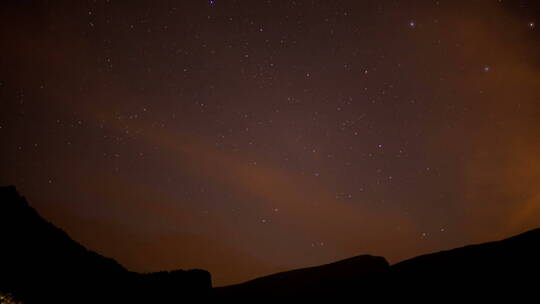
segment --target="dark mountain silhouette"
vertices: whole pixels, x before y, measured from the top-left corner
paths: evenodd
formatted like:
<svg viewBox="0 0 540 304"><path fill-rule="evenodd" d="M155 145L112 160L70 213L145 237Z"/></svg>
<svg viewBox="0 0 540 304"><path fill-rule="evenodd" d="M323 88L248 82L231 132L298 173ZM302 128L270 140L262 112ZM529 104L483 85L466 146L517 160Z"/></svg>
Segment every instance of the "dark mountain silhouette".
<svg viewBox="0 0 540 304"><path fill-rule="evenodd" d="M365 288L369 287L372 288L380 284L389 270L389 266L386 260L381 257L366 255L362 255L333 263L314 267L306 268L283 272L260 278L240 284L224 287L214 289L214 296L220 297L221 296L227 297L231 296L254 297L260 294L268 296L284 297L310 295L316 294L323 295L330 295L333 293L344 293L350 290L357 290L358 286Z"/></svg>
<svg viewBox="0 0 540 304"><path fill-rule="evenodd" d="M218 288L214 288L214 297L219 298L255 298L262 295L266 298L287 298L291 296L299 296L312 299L339 299L386 300L421 299L425 301L430 299L435 302L451 299L461 301L472 296L484 299L498 299L502 296L511 296L515 299L535 295L540 276L540 228L504 240L475 245L424 255L389 266L384 258L365 255L326 265L280 273L260 278L240 284Z"/></svg>
<svg viewBox="0 0 540 304"><path fill-rule="evenodd" d="M24 198L19 195L14 186L0 187L0 238L2 245L0 249L0 291L12 294L26 303L107 303L117 302L142 303L156 302L166 303L170 300L179 300L187 298L203 298L211 288L210 273L200 270L162 272L147 274L141 274L129 271L112 259L106 258L85 248L73 240L63 231L41 218L35 210L29 206Z"/></svg>
<svg viewBox="0 0 540 304"><path fill-rule="evenodd" d="M384 258L364 255L329 264L279 273L235 285L211 289L210 273L201 270L161 272L148 274L141 274L129 271L113 260L88 250L73 240L65 233L40 217L17 192L14 187L0 187L0 285L0 295L6 292L28 303L169 303L219 301L240 301L263 302L268 299L287 300L294 298L316 300L331 298L333 303L350 299L367 302L390 300L416 299L424 301L439 302L451 299L462 302L473 299L498 300L511 296L515 303L526 296L535 297L540 269L540 228L504 240L459 248L421 256L392 265L388 264Z"/></svg>
<svg viewBox="0 0 540 304"><path fill-rule="evenodd" d="M432 293L462 295L471 294L487 297L497 298L498 296L512 294L516 296L535 295L540 276L540 229L535 229L503 240L464 247L416 257L391 266L391 277L394 287L404 294L409 294L424 290L428 290Z"/></svg>

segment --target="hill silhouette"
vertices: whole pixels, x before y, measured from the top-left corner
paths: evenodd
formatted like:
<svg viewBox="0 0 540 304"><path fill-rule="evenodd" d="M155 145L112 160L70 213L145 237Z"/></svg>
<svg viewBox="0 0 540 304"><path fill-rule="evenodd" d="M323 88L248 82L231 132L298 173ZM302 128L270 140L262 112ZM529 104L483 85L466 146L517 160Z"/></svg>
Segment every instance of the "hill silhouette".
<svg viewBox="0 0 540 304"><path fill-rule="evenodd" d="M382 257L363 255L324 265L283 272L255 279L244 283L212 289L209 273L203 270L181 270L142 274L129 271L112 259L104 257L87 249L70 238L65 232L43 219L17 192L14 186L0 187L0 238L2 242L0 253L0 294L11 294L25 303L168 303L248 300L256 302L272 299L283 300L294 299L348 299L381 301L386 300L421 299L436 302L452 299L460 302L473 297L485 300L511 296L514 302L526 296L535 296L538 275L540 271L540 228L504 240L469 246L420 256L392 265Z"/></svg>
<svg viewBox="0 0 540 304"><path fill-rule="evenodd" d="M164 303L171 300L205 296L211 288L210 274L204 270L177 271L142 274L128 271L113 259L107 258L87 249L73 240L63 231L41 218L35 210L29 206L24 197L20 197L14 186L0 187L0 238L2 245L0 252L0 291L12 294L26 303L105 303L119 302L139 303L156 301Z"/></svg>
<svg viewBox="0 0 540 304"><path fill-rule="evenodd" d="M243 283L214 289L214 296L219 297L233 297L252 298L258 295L264 295L274 297L302 297L306 295L321 295L330 296L334 293L341 294L347 293L350 290L358 290L358 288L373 288L381 284L386 275L389 270L388 262L383 258L369 255L363 255L328 264L314 267L293 270L279 273L264 277L259 278Z"/></svg>
<svg viewBox="0 0 540 304"><path fill-rule="evenodd" d="M461 295L475 295L483 297L497 298L511 295L516 302L516 297L536 294L538 278L540 271L540 229L535 229L503 240L474 245L420 256L390 266L391 279L395 288L403 294L412 294L426 289L431 293Z"/></svg>
<svg viewBox="0 0 540 304"><path fill-rule="evenodd" d="M472 297L485 300L511 296L515 300L536 294L538 276L540 272L540 228L504 240L468 246L416 257L390 266L384 258L365 255L326 265L280 273L260 278L240 284L218 288L214 288L214 297L219 298L247 298L252 299L263 294L267 298L285 299L299 296L303 298L341 300L359 298L364 300L395 301L406 299L416 299L424 301L445 301L450 299L458 301Z"/></svg>

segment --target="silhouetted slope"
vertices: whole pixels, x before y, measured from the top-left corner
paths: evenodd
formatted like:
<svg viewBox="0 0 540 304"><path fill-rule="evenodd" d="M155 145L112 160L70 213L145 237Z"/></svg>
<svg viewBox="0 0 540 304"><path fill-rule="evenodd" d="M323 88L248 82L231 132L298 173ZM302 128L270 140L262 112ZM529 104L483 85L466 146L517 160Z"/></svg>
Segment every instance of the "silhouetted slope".
<svg viewBox="0 0 540 304"><path fill-rule="evenodd" d="M270 299L329 299L333 301L349 299L367 302L418 299L440 302L451 298L463 302L473 296L484 301L511 296L514 300L529 296L535 296L540 274L540 228L504 240L459 248L421 256L389 266L384 258L364 255L329 264L279 273L239 284L211 290L210 274L204 270L162 272L147 274L130 272L114 261L89 250L69 238L67 234L41 218L12 187L0 187L0 238L2 246L0 250L0 291L13 294L27 303L179 303L187 299L191 302L204 302L210 294L217 300L249 300L259 302Z"/></svg>
<svg viewBox="0 0 540 304"><path fill-rule="evenodd" d="M468 246L451 250L421 256L390 266L382 257L361 256L330 264L280 273L260 278L241 284L214 289L214 296L218 298L239 299L287 299L292 296L308 299L342 300L353 298L357 300L396 301L416 299L424 301L440 302L449 299L463 301L473 296L480 299L497 299L502 296L510 296L516 299L535 295L540 275L540 228L500 241Z"/></svg>
<svg viewBox="0 0 540 304"><path fill-rule="evenodd" d="M88 250L73 240L63 231L41 218L35 210L29 206L24 198L19 195L14 187L0 187L0 239L2 243L0 254L0 290L14 294L28 303L69 302L73 303L94 302L106 303L116 301L142 302L159 299L180 299L190 296L204 295L211 287L210 274L203 270L163 272L148 274L140 274L128 271L115 261Z"/></svg>
<svg viewBox="0 0 540 304"><path fill-rule="evenodd" d="M540 272L540 228L504 240L474 245L416 257L391 266L391 275L395 286L409 293L414 293L426 290L433 292L449 292L455 294L489 294L493 296L499 294L515 292L522 294L532 294L537 288Z"/></svg>
<svg viewBox="0 0 540 304"><path fill-rule="evenodd" d="M346 293L352 290L358 292L364 289L370 290L380 284L381 281L389 270L389 265L385 258L367 255L363 255L329 264L283 272L252 280L241 284L218 288L214 288L215 296L234 296L249 297L259 295L266 297L275 297L329 295L333 293Z"/></svg>

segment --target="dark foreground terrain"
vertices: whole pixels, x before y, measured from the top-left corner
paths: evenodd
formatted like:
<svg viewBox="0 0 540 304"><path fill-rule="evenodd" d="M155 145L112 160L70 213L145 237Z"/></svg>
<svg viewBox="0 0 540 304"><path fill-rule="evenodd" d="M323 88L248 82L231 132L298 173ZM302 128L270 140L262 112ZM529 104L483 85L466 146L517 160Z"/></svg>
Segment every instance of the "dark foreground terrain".
<svg viewBox="0 0 540 304"><path fill-rule="evenodd" d="M4 304L1 296L8 294L25 303L175 303L228 302L247 301L255 303L275 299L280 302L296 299L329 299L333 302L378 302L388 300L420 299L436 303L451 299L455 302L468 302L475 299L481 302L509 299L513 302L525 302L538 303L540 296L540 228L504 240L465 247L421 256L390 266L384 258L364 255L325 265L279 273L232 286L212 288L210 274L203 270L179 270L146 274L135 273L127 270L115 261L88 250L73 240L64 232L39 216L17 192L14 187L0 187L0 304Z"/></svg>
<svg viewBox="0 0 540 304"><path fill-rule="evenodd" d="M29 206L24 198L19 195L14 187L0 187L0 292L8 293L27 303L155 303L178 302L188 298L202 298L211 291L211 275L204 270L176 271L141 274L129 271L112 259L106 258L85 248L70 238L66 233L40 217L34 209Z"/></svg>

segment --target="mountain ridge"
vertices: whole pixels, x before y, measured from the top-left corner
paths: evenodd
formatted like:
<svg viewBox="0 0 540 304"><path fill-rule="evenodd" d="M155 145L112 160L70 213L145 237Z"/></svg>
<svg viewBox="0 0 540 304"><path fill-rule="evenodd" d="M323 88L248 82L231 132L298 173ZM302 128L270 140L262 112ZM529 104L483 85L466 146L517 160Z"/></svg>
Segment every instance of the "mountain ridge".
<svg viewBox="0 0 540 304"><path fill-rule="evenodd" d="M68 302L91 303L106 298L113 302L119 300L140 303L161 298L172 298L195 297L206 293L211 287L210 273L203 270L176 270L142 274L130 271L114 260L103 256L87 248L75 241L64 231L41 217L17 191L14 186L0 187L0 214L3 215L0 224L0 239L9 246L7 250L0 250L0 290L12 294L28 303L39 303L53 301L60 303Z"/></svg>
<svg viewBox="0 0 540 304"><path fill-rule="evenodd" d="M472 245L421 255L390 265L383 256L361 255L326 264L280 272L233 285L212 288L210 273L203 270L176 270L142 274L130 271L113 259L104 257L71 239L67 233L41 217L17 191L14 186L0 187L0 238L5 246L0 252L0 292L12 294L27 304L49 302L64 303L127 302L134 303L183 301L187 299L196 301L250 299L264 295L265 299L312 298L347 298L360 296L364 299L385 299L416 298L431 295L457 298L472 295L485 298L496 298L502 295L522 296L534 294L536 281L528 279L540 273L540 227L500 240Z"/></svg>

